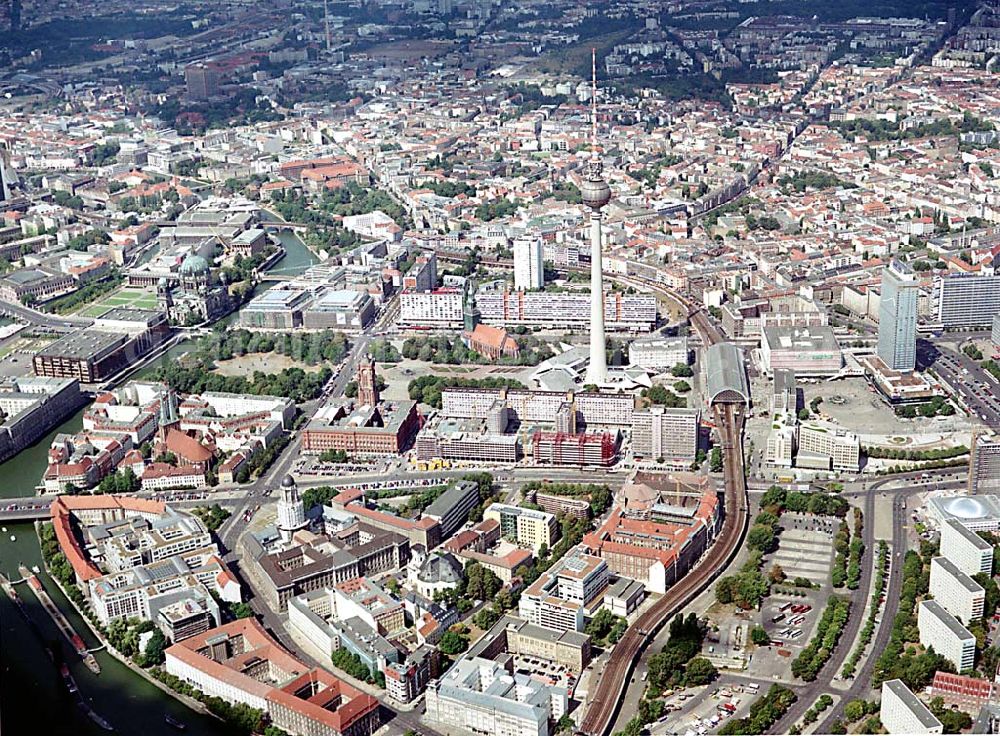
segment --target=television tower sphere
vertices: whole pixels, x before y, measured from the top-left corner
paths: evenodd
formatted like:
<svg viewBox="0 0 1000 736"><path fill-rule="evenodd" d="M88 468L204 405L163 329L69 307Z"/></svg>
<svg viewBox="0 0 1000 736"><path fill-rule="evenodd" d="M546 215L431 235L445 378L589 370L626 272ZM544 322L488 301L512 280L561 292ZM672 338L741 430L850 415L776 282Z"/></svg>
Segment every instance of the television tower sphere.
<svg viewBox="0 0 1000 736"><path fill-rule="evenodd" d="M583 204L594 210L599 210L609 202L611 197L611 191L609 186L602 176L602 167L599 161L591 161L586 165L586 169L579 188Z"/></svg>

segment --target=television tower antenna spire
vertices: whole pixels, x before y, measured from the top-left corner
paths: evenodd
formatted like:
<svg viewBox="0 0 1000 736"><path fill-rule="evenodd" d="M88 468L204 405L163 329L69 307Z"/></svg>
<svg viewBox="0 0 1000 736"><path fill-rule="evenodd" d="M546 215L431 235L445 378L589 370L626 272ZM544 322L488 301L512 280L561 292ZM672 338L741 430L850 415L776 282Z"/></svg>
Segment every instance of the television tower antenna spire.
<svg viewBox="0 0 1000 736"><path fill-rule="evenodd" d="M592 48L592 90L591 105L592 109L591 158L595 159L598 157L597 138L597 95L596 72L596 48Z"/></svg>
<svg viewBox="0 0 1000 736"><path fill-rule="evenodd" d="M330 24L329 17L328 0L324 0L324 12L325 32L326 48L328 52L331 50L331 43Z"/></svg>

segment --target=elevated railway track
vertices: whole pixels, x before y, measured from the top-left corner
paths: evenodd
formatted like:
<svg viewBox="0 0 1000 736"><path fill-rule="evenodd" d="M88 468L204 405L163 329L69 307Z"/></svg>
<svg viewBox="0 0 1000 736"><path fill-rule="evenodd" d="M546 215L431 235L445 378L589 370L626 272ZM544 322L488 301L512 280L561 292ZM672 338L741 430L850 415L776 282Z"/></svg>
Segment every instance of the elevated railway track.
<svg viewBox="0 0 1000 736"><path fill-rule="evenodd" d="M636 619L616 645L592 690L578 732L584 736L604 736L611 730L633 670L641 653L667 621L697 597L734 558L744 537L748 524L749 510L742 444L742 434L746 411L746 404L715 402L712 408L724 461L723 526L714 543L698 563L678 582ZM706 346L722 342L724 338L703 310L693 307L687 299L660 285L629 277L649 288L659 291L686 307L692 324Z"/></svg>

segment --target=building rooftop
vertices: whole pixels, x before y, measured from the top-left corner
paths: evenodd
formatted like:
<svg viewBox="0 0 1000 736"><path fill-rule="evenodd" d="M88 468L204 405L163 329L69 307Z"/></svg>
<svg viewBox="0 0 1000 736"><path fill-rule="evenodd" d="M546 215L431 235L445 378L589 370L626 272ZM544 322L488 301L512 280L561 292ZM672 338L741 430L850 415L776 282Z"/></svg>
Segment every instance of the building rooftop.
<svg viewBox="0 0 1000 736"><path fill-rule="evenodd" d="M932 599L922 601L919 605L920 613L926 613L933 616L946 626L955 637L963 641L975 639L974 635L953 616L946 611L940 603Z"/></svg>
<svg viewBox="0 0 1000 736"><path fill-rule="evenodd" d="M839 347L836 337L831 327L819 325L806 327L780 325L782 326L764 326L763 331L764 338L771 349L798 350L815 350L838 351Z"/></svg>
<svg viewBox="0 0 1000 736"><path fill-rule="evenodd" d="M943 520L942 524L949 527L956 532L972 545L976 547L977 551L983 552L992 550L992 546L976 533L969 529L957 519L951 518Z"/></svg>
<svg viewBox="0 0 1000 736"><path fill-rule="evenodd" d="M943 556L932 558L932 566L937 565L943 568L949 575L960 583L966 590L969 594L979 594L984 592L984 588L972 578L961 570L949 559Z"/></svg>
<svg viewBox="0 0 1000 736"><path fill-rule="evenodd" d="M711 404L720 401L729 403L738 402L750 404L750 393L742 349L729 342L721 342L709 346L706 352L707 393Z"/></svg>
<svg viewBox="0 0 1000 736"><path fill-rule="evenodd" d="M60 357L81 360L99 360L117 349L129 339L126 334L114 332L107 332L91 329L71 333L49 344L38 351L37 356L48 357Z"/></svg>

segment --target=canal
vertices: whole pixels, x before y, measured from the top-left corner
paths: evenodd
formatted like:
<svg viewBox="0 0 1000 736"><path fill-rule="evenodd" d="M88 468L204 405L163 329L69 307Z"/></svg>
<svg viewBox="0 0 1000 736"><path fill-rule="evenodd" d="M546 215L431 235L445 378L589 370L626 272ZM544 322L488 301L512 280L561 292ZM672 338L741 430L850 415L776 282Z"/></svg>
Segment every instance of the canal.
<svg viewBox="0 0 1000 736"><path fill-rule="evenodd" d="M0 678L0 726L9 734L96 735L105 733L82 714L68 696L57 670L46 653L46 645L53 643L60 648L81 691L95 711L111 723L119 734L151 736L174 736L179 732L164 722L164 714L168 713L188 726L184 733L208 736L225 733L226 729L214 718L196 713L139 676L104 651L96 654L102 670L100 675L92 674L69 647L25 583L16 587L38 631L29 626L6 596L0 594L0 651L2 658ZM82 427L82 410L36 444L0 466L0 499L32 495L45 469L47 449L57 432L76 432ZM0 537L0 570L10 579L18 579L17 564L42 567L41 551L32 524L9 524ZM42 569L39 577L54 600L89 646L97 646L98 642L61 592Z"/></svg>

